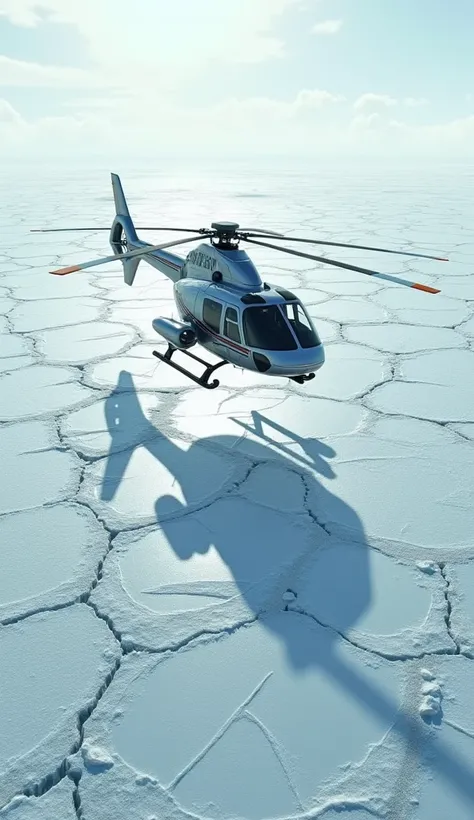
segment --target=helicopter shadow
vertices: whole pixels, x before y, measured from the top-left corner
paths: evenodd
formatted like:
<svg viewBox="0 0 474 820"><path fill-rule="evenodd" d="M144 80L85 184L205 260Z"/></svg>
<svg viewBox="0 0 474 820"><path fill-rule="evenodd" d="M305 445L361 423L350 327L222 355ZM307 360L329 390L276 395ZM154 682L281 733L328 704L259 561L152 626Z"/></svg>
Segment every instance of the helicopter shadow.
<svg viewBox="0 0 474 820"><path fill-rule="evenodd" d="M356 513L346 504L326 489L314 476L319 475L330 481L336 477L329 461L336 455L332 447L317 439L301 437L257 412L252 412L253 428L236 418L236 435L213 435L197 441L184 450L156 428L144 415L130 374L122 370L115 391L106 399L105 414L111 445L101 489L101 501L112 502L124 476L134 448L121 450L120 446L128 431L136 431L136 445L145 449L174 476L185 503L173 495L159 495L155 503L156 520L174 554L184 563L195 555L205 555L212 546L218 553L248 607L257 613L262 610L262 586L267 582L267 587L276 586L285 592L284 578L278 578L275 568L281 565L281 575L291 575L293 557L296 571L304 548L303 562L322 545L329 547L330 537L318 526L313 546L307 544L309 527L305 527L305 544L298 528L293 530L293 515L279 512L272 497L283 492L271 483L290 481L297 496L295 515L308 521L305 499L311 495L311 507L331 508L331 516L353 534L358 545L342 563L340 553L326 551L324 566L324 584L318 583L317 594L338 600L337 627L339 632L349 630L371 605L369 553L365 545L363 527ZM242 455L257 468L272 467L257 480L257 487L265 482L263 506L245 502L245 496L235 493L222 494L228 502L219 507L219 500L203 511L195 511L195 491L198 484L216 479L203 473L203 458L207 449L222 455L236 453L243 436L240 430L251 432ZM294 667L306 667L310 662L295 642L285 642ZM328 633L328 652L332 640L340 640L339 634L331 629ZM279 433L283 441L277 442L265 429ZM290 447L299 444L299 453Z"/></svg>
<svg viewBox="0 0 474 820"><path fill-rule="evenodd" d="M336 477L329 460L337 455L332 448L315 438L303 438L253 411L253 427L235 418L235 423L263 441L246 439L244 454L253 464L270 465L278 470L273 481L282 481L281 468L300 474L304 487L304 499L311 497L316 519L318 509L331 509L331 520L342 527L357 544L349 563L341 562L337 549L331 552L330 536L326 536L326 559L323 566L324 576L318 580L314 595L330 597L337 620L337 629L324 628L324 640L318 642L313 651L309 650L307 641L299 641L295 630L286 630L282 618L262 618L260 623L277 634L296 673L316 666L360 705L384 724L388 722L409 748L424 749L430 756L430 764L459 794L470 805L474 805L474 771L438 737L428 734L420 718L404 712L385 692L379 690L338 651L344 634L354 626L371 604L370 552L362 524L356 512L317 480L317 474L329 481ZM156 428L144 415L130 373L121 371L116 389L106 399L105 414L111 444L101 491L101 500L112 501L120 485L135 446L145 447L171 474L180 488L185 503L170 495L158 497L155 504L156 519L170 547L181 561L187 561L197 554L204 554L213 546L229 570L243 598L256 615L261 615L261 599L255 594L256 584L248 581L263 579L275 572L275 567L282 561L282 573L292 573L284 559L291 546L291 531L281 526L281 512L265 507L266 526L258 516L259 504L248 503L242 516L242 506L227 504L224 512L219 515L217 501L206 508L206 521L202 526L188 508L196 483L206 481L202 465L205 447L228 454L242 442L242 433L233 436L213 435L193 443L185 451ZM136 445L124 451L119 447L129 431L136 431ZM271 477L267 477L266 497L281 496L281 487L271 485ZM284 440L280 443L264 432L264 424L282 435ZM300 455L288 445L288 440L299 445ZM314 553L318 552L320 543L315 536ZM225 498L234 500L238 494L230 492ZM268 520L273 516L276 522L268 529ZM180 525L187 518L187 526Z"/></svg>

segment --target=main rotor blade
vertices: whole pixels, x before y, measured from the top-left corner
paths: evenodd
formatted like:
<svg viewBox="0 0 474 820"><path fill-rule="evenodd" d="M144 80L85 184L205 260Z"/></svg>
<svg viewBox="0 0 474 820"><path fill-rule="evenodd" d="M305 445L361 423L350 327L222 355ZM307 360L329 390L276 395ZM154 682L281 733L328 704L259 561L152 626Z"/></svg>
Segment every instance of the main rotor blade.
<svg viewBox="0 0 474 820"><path fill-rule="evenodd" d="M204 235L200 235L153 246L149 245L123 254L114 255L90 261L76 265L52 271L49 273L57 275L64 275L92 267L119 260L123 260L139 256L144 256L153 252L161 250L170 247L202 239Z"/></svg>
<svg viewBox="0 0 474 820"><path fill-rule="evenodd" d="M412 252L389 249L377 247L343 243L331 241L315 240L289 236L284 236L280 234L272 234L267 231L268 237L264 236L260 233L255 235L259 238L270 238L273 236L277 236L288 241L329 246L357 249L402 255L413 257L430 259L438 261L449 261L449 259L435 256ZM253 233L248 233L247 236L253 236Z"/></svg>
<svg viewBox="0 0 474 820"><path fill-rule="evenodd" d="M326 264L361 273L392 282L403 285L430 293L439 293L440 290L421 284L361 267L306 253L266 243L252 239L245 239L250 243L273 249L301 257L306 258Z"/></svg>
<svg viewBox="0 0 474 820"><path fill-rule="evenodd" d="M283 234L268 230L264 229L250 228L239 228L237 232L238 235L246 234L251 236L255 234L256 235L266 237L273 237L286 238Z"/></svg>
<svg viewBox="0 0 474 820"><path fill-rule="evenodd" d="M60 232L83 231L110 231L111 227L69 227L67 228L45 229L30 229L30 232L40 232L44 233L49 232ZM200 233L209 233L210 231L204 228L196 229L172 227L155 227L143 226L139 227L135 226L135 230L147 231L154 230Z"/></svg>

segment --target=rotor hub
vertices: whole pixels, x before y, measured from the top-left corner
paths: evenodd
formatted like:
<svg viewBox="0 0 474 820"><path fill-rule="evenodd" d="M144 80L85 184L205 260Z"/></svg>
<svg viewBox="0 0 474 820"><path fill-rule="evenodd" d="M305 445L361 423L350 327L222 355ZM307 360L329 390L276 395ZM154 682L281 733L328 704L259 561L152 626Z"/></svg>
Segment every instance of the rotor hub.
<svg viewBox="0 0 474 820"><path fill-rule="evenodd" d="M214 222L211 226L215 233L211 240L211 241L217 248L225 250L233 250L237 249L239 241L238 229L240 224L232 222Z"/></svg>
<svg viewBox="0 0 474 820"><path fill-rule="evenodd" d="M220 238L233 238L237 232L239 228L239 224L232 222L214 222L211 226L215 231L217 236Z"/></svg>

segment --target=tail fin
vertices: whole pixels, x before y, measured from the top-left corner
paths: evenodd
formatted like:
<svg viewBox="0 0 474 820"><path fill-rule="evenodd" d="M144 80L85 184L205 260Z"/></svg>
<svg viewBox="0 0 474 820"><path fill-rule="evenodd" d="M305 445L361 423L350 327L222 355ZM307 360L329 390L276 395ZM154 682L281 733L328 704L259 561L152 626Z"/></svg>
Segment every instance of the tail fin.
<svg viewBox="0 0 474 820"><path fill-rule="evenodd" d="M120 179L117 174L112 173L111 177L116 214L110 233L110 244L115 255L119 257L124 251L124 247L127 250L133 250L140 247L140 243L131 217L125 197ZM125 283L132 286L140 260L139 258L130 258L122 261L124 272L124 279Z"/></svg>

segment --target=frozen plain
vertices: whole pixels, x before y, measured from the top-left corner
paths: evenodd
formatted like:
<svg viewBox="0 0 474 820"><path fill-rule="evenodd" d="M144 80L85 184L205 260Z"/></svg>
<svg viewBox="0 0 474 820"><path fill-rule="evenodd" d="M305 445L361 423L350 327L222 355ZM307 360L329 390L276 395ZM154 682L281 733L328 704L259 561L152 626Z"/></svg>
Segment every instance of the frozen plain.
<svg viewBox="0 0 474 820"><path fill-rule="evenodd" d="M474 277L474 168L362 173L283 168L262 171L132 170L117 167L97 172L11 171L1 178L0 259L0 817L12 820L145 820L305 818L352 820L466 820L474 816ZM449 264L358 251L316 252L440 286L440 295L424 294L261 248L248 251L268 281L298 289L326 345L326 364L314 380L302 387L224 367L219 390L205 392L151 357L158 342L150 324L155 315L175 315L171 283L142 262L132 289L123 284L119 263L62 278L47 275L50 268L107 254L108 232L33 235L30 227L109 226L114 215L109 170L120 172L135 224L204 225L221 218L306 236L447 254ZM144 235L152 241L176 237L166 233Z"/></svg>

